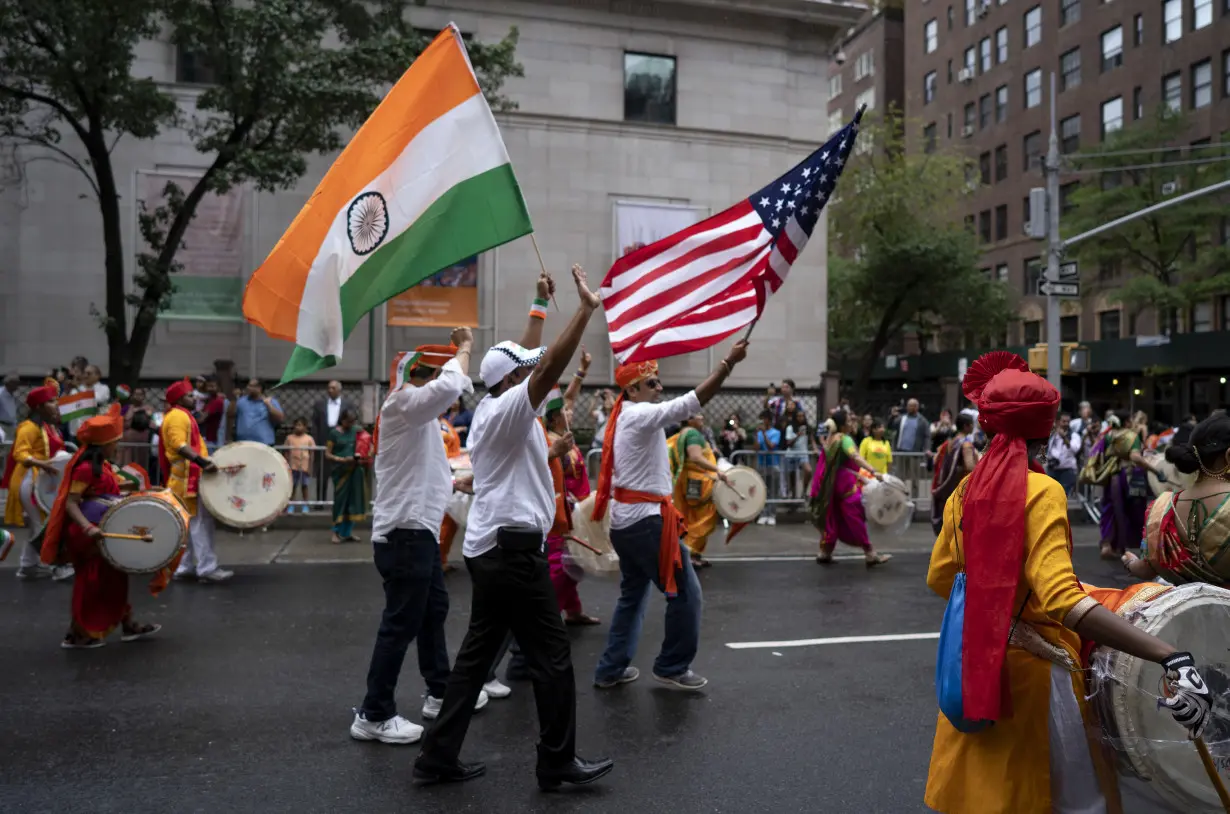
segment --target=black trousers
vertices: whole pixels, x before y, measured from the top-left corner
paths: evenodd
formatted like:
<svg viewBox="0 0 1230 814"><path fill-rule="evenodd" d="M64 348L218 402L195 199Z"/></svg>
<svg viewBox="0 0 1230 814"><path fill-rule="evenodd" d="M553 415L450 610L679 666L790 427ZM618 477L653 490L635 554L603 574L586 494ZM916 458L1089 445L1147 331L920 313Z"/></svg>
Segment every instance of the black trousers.
<svg viewBox="0 0 1230 814"><path fill-rule="evenodd" d="M441 713L424 740L422 758L431 763L452 764L458 757L480 692L498 653L504 646L510 630L525 657L532 678L539 721L538 767L551 768L569 764L575 756L576 696L569 641L551 581L541 532L499 529L496 547L481 556L465 559L473 584L471 622L449 679Z"/></svg>
<svg viewBox="0 0 1230 814"><path fill-rule="evenodd" d="M361 710L369 721L385 721L396 715L395 691L409 644L416 639L420 672L426 683L429 694L438 698L443 698L450 673L444 626L449 607L448 593L445 587L438 545L434 535L425 530L395 529L388 534L386 543L373 543L375 564L383 579L386 603L378 631L367 678L367 692Z"/></svg>

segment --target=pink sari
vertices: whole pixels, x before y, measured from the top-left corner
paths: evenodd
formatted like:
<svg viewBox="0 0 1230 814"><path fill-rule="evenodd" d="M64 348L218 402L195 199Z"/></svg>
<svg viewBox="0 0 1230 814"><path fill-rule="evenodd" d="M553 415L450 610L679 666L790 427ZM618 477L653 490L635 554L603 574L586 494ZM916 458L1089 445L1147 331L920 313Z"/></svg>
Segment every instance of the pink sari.
<svg viewBox="0 0 1230 814"><path fill-rule="evenodd" d="M853 449L853 441L843 434L836 434L827 440L814 473L810 492L809 511L813 523L822 535L822 545L830 548L839 542L866 550L870 545L857 470L850 457Z"/></svg>

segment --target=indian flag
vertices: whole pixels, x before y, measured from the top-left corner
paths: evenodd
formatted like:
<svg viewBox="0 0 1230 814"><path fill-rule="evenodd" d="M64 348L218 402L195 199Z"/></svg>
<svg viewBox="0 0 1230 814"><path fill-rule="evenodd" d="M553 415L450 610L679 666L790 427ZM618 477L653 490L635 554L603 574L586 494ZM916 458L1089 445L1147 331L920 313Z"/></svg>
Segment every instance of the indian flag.
<svg viewBox="0 0 1230 814"><path fill-rule="evenodd" d="M91 417L97 415L97 407L94 390L90 388L77 393L61 396L57 401L61 423L68 423L75 420Z"/></svg>
<svg viewBox="0 0 1230 814"><path fill-rule="evenodd" d="M283 376L283 383L335 364L343 352L343 342L364 314L447 266L532 232L530 218L496 122L482 94L457 27L451 24L419 56L348 144L247 286L243 304L246 320L262 327L271 336L297 343Z"/></svg>
<svg viewBox="0 0 1230 814"><path fill-rule="evenodd" d="M562 392L558 385L549 392L546 401L546 411L563 409L564 405L564 400Z"/></svg>
<svg viewBox="0 0 1230 814"><path fill-rule="evenodd" d="M395 392L408 382L408 372L422 354L408 351L403 351L396 354L390 366L390 393Z"/></svg>

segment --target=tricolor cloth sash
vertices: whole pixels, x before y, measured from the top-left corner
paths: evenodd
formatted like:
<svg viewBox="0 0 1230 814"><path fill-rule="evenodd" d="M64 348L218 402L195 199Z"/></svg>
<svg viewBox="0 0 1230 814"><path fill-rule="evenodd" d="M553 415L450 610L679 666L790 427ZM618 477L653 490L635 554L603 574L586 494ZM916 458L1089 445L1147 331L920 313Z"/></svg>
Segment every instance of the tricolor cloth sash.
<svg viewBox="0 0 1230 814"><path fill-rule="evenodd" d="M656 495L615 486L613 490L613 499L621 503L632 504L654 503L659 506L662 518L662 530L660 539L659 562L659 575L664 594L670 599L678 595L676 573L683 565L680 549L680 538L686 534L687 527L683 517L674 506L670 495Z"/></svg>

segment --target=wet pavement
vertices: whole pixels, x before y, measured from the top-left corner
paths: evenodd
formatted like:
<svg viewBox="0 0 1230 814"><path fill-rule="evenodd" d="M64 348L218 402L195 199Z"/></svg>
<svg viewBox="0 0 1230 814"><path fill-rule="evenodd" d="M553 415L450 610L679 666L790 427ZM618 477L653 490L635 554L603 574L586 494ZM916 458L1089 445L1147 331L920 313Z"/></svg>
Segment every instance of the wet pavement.
<svg viewBox="0 0 1230 814"><path fill-rule="evenodd" d="M360 563L247 565L228 585L176 585L154 600L134 578L132 596L139 617L165 625L157 638L88 652L65 652L56 647L68 618L69 587L0 578L0 647L5 663L0 690L1 812L227 812L574 812L875 812L920 812L934 723L934 640L732 648L726 644L937 632L944 604L924 587L927 549L919 547L872 571L849 559L827 569L802 560L722 562L702 572L706 604L701 652L694 667L712 682L702 695L681 694L657 687L647 675L662 634L662 599L652 599L637 664L643 679L607 692L591 687L592 671L604 642L606 627L572 630L578 689L579 750L586 756L614 756L616 770L597 786L543 796L533 784L535 719L531 687L521 683L475 718L462 756L488 762L488 776L461 786L421 789L411 786L410 767L419 747L354 742L347 736L352 707L359 702L382 597L374 568ZM468 621L469 580L462 571L447 577L453 605L447 632L454 653ZM1077 573L1098 585L1125 584L1120 568L1097 561L1095 548L1079 546ZM398 694L402 713L418 722L422 687L412 649ZM616 583L590 579L581 586L587 611L607 619L615 597ZM355 559L371 555L365 547L354 547ZM758 541L769 529L745 531Z"/></svg>

